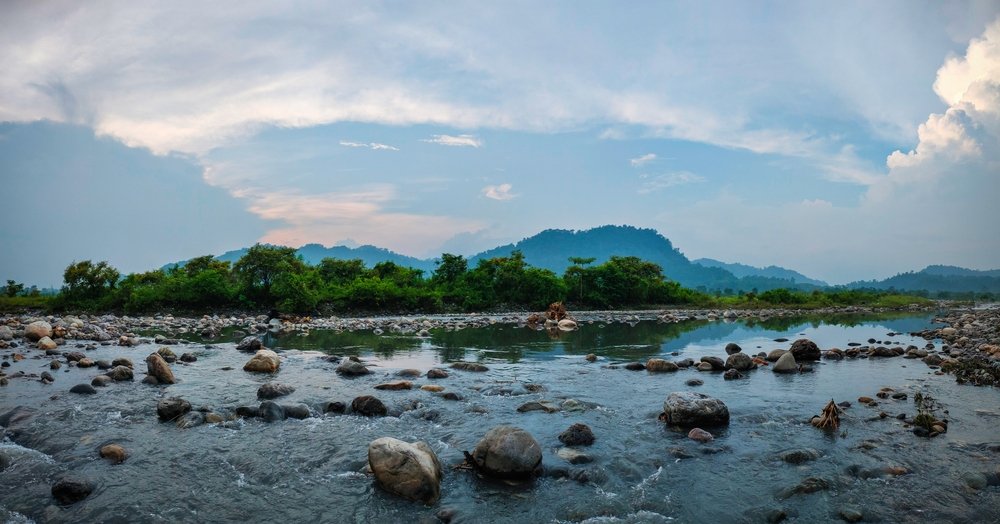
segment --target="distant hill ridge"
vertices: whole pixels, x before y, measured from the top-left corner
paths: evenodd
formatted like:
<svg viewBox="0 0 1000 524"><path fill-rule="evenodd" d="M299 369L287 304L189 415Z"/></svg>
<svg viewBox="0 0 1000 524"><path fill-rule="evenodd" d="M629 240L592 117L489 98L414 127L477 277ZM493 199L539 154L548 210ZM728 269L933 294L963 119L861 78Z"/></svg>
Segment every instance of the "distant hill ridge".
<svg viewBox="0 0 1000 524"><path fill-rule="evenodd" d="M806 290L828 287L825 282L808 277L796 271L776 266L760 268L738 263L727 263L705 258L691 261L665 237L655 230L624 225L607 225L587 230L549 229L516 242L494 248L469 257L469 266L474 268L478 260L508 256L515 250L521 251L527 263L562 275L570 264L569 257L595 258L594 264L601 264L613 256L634 256L660 265L665 275L686 287L711 292L763 291L779 288L796 288ZM934 265L917 272L903 273L881 281L859 281L844 287L941 292L978 292L1000 293L1000 270L979 271L950 266ZM316 265L324 258L361 259L368 268L385 261L421 270L430 275L436 267L436 259L420 259L399 254L384 248L368 245L353 247L340 246L326 247L319 244L306 244L295 251L307 264ZM246 253L248 247L220 254L216 259L234 263ZM176 264L166 264L165 269Z"/></svg>

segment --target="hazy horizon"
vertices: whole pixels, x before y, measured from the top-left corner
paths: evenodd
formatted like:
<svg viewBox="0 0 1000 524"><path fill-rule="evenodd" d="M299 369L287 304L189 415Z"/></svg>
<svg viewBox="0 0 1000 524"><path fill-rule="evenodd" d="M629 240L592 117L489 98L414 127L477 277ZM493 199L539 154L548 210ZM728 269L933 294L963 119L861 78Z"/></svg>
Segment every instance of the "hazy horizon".
<svg viewBox="0 0 1000 524"><path fill-rule="evenodd" d="M170 262L266 242L286 245L364 243L423 259L450 252L469 255L551 229L583 230L609 223L656 229L691 259L708 258L757 266L779 265L834 284L882 278L939 263L983 270L1000 268L997 198L1000 194L1000 3L970 0L928 5L898 2L831 5L720 3L705 5L651 3L357 4L342 2L287 6L255 1L241 4L17 2L0 6L0 58L6 70L0 81L0 216L0 278L58 287L63 268L76 259L106 260L126 273L153 269Z"/></svg>

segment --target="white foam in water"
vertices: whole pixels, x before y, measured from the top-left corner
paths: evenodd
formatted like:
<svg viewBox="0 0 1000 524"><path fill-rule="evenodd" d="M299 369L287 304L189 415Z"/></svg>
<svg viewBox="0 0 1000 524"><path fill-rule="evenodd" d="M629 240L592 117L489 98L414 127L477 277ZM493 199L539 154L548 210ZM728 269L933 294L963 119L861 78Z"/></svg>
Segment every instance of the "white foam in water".
<svg viewBox="0 0 1000 524"><path fill-rule="evenodd" d="M40 451L25 447L19 445L9 441L0 442L0 450L6 450L13 451L15 455L22 455L29 456L40 459L46 463L51 464L55 462L52 457Z"/></svg>
<svg viewBox="0 0 1000 524"><path fill-rule="evenodd" d="M581 524L629 523L671 522L675 519L658 513L645 510L641 510L621 517L609 516L602 516L592 517L579 522Z"/></svg>
<svg viewBox="0 0 1000 524"><path fill-rule="evenodd" d="M0 505L0 515L6 518L5 522L8 524L35 524L35 521L17 512L8 510L4 507Z"/></svg>

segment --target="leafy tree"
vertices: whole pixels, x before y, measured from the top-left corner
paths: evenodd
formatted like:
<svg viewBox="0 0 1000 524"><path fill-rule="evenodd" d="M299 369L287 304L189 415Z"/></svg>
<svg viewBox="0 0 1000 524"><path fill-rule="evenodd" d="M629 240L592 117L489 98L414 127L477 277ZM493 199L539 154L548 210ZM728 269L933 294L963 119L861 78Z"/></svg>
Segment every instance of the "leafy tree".
<svg viewBox="0 0 1000 524"><path fill-rule="evenodd" d="M319 275L324 283L342 285L347 284L364 275L366 270L363 260L357 259L351 259L349 260L337 259L327 257L321 260L317 268Z"/></svg>
<svg viewBox="0 0 1000 524"><path fill-rule="evenodd" d="M3 289L3 294L9 297L15 297L23 293L25 287L23 283L18 283L13 280L8 279L6 282L6 286Z"/></svg>
<svg viewBox="0 0 1000 524"><path fill-rule="evenodd" d="M458 255L443 253L439 261L437 261L437 266L432 276L432 281L436 283L447 284L454 284L468 272L468 262L462 255Z"/></svg>
<svg viewBox="0 0 1000 524"><path fill-rule="evenodd" d="M109 265L105 260L95 264L90 259L79 262L74 262L64 270L64 291L69 295L76 298L98 298L114 289L120 277L118 270Z"/></svg>
<svg viewBox="0 0 1000 524"><path fill-rule="evenodd" d="M239 284L240 292L243 298L253 304L268 307L275 305L279 300L272 292L272 287L279 277L288 274L300 274L306 270L305 264L300 258L296 257L294 248L255 244L234 266L233 271ZM285 290L289 289L286 285Z"/></svg>

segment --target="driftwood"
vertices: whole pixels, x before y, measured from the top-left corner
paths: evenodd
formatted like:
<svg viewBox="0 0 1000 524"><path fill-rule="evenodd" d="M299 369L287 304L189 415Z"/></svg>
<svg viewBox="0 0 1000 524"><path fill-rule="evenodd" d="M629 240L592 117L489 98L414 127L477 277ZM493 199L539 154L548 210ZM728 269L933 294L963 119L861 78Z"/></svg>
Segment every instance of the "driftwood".
<svg viewBox="0 0 1000 524"><path fill-rule="evenodd" d="M822 410L821 415L813 417L810 422L815 427L823 429L839 429L839 409L833 399L832 399Z"/></svg>
<svg viewBox="0 0 1000 524"><path fill-rule="evenodd" d="M558 322L559 321L567 318L568 314L566 309L562 302L553 302L548 308L545 314L546 319Z"/></svg>

